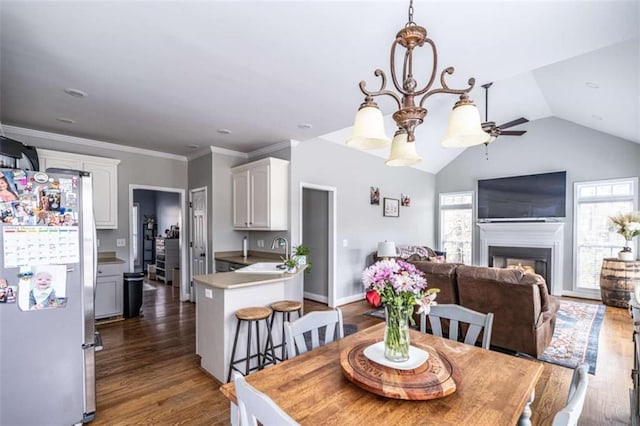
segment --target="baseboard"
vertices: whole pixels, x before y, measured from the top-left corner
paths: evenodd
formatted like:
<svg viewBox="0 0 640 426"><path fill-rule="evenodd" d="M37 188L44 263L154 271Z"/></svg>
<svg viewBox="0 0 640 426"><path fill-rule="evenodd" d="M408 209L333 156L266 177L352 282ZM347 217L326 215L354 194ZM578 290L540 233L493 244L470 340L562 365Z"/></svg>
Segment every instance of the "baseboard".
<svg viewBox="0 0 640 426"><path fill-rule="evenodd" d="M360 301L365 299L365 293L360 293L362 294L358 294L349 296L342 298L336 300L336 306L339 306L355 302Z"/></svg>
<svg viewBox="0 0 640 426"><path fill-rule="evenodd" d="M307 299L321 303L323 303L327 304L328 302L328 297L326 296L316 294L307 292L304 292L303 295L304 298Z"/></svg>

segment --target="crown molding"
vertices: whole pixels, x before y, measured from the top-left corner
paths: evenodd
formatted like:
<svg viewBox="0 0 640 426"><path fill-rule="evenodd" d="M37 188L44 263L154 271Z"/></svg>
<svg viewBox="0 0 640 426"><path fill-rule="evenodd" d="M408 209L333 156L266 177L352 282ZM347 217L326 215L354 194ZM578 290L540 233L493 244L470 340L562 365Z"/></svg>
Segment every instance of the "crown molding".
<svg viewBox="0 0 640 426"><path fill-rule="evenodd" d="M210 146L210 152L215 154L219 154L246 159L250 156L246 153L241 152L227 149L214 146Z"/></svg>
<svg viewBox="0 0 640 426"><path fill-rule="evenodd" d="M40 138L75 145L87 146L104 149L163 158L187 162L187 157L179 155L156 151L122 145L95 140L54 133L7 125L2 125L5 132L25 136Z"/></svg>
<svg viewBox="0 0 640 426"><path fill-rule="evenodd" d="M253 151L249 152L248 155L249 158L260 156L274 152L283 149L288 148L292 148L297 146L297 142L293 140L287 140Z"/></svg>

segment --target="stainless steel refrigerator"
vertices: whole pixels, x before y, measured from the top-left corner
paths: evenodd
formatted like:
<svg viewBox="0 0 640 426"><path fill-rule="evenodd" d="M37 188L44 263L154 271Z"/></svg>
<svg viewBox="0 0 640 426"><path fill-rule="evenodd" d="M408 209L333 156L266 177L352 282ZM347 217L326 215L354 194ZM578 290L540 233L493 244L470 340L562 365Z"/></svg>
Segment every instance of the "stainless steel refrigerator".
<svg viewBox="0 0 640 426"><path fill-rule="evenodd" d="M90 173L49 169L46 173L12 169L0 169L0 255L0 425L70 425L92 421L95 414L95 358L96 336L94 324L94 288L96 263L95 232L92 205L92 185Z"/></svg>

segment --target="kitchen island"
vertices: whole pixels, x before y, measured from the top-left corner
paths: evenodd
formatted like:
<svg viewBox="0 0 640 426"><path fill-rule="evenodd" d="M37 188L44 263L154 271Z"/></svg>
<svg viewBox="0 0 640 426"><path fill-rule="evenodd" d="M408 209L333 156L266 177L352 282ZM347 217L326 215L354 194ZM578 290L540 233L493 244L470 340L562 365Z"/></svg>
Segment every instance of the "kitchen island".
<svg viewBox="0 0 640 426"><path fill-rule="evenodd" d="M303 301L303 269L299 269L295 274L250 274L235 272L227 272L195 276L196 292L196 352L201 358L201 367L222 383L226 382L237 321L234 313L239 309L256 306L266 306L280 300ZM236 352L236 358L243 358L246 353L246 327L242 326ZM280 315L277 315L272 334L275 346L282 341L282 320ZM266 328L261 321L260 337L263 348L266 341Z"/></svg>

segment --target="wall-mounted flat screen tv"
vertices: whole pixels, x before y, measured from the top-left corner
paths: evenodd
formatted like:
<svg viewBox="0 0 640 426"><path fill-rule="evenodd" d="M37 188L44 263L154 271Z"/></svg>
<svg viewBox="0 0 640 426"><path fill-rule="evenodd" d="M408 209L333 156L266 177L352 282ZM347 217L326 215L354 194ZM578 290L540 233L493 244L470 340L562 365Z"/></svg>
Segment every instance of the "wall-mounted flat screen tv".
<svg viewBox="0 0 640 426"><path fill-rule="evenodd" d="M566 217L566 171L490 179L478 180L477 196L478 210L478 219L483 220L516 220L558 218Z"/></svg>

